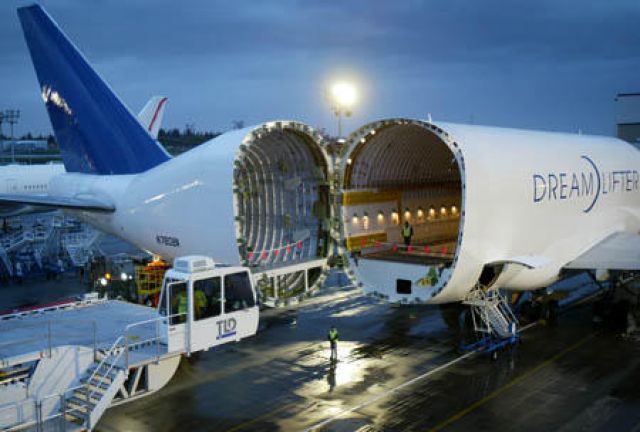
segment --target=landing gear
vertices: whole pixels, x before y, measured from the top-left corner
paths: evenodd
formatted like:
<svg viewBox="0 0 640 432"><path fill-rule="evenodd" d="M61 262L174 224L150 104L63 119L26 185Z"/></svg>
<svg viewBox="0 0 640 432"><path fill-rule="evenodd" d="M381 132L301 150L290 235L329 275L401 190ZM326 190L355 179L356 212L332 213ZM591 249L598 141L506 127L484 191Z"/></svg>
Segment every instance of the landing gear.
<svg viewBox="0 0 640 432"><path fill-rule="evenodd" d="M596 328L600 328L622 334L629 334L635 332L636 322L640 305L640 285L637 280L640 279L640 273L636 272L610 272L610 277L609 288L601 298L593 304L593 323ZM592 274L592 279L601 286L602 284Z"/></svg>

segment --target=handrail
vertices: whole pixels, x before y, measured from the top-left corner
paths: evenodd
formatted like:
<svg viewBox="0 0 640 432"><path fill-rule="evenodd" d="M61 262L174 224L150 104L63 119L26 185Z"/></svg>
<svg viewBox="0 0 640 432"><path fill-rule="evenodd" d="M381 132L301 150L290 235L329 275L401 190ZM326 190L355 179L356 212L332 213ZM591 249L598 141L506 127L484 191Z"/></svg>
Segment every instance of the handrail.
<svg viewBox="0 0 640 432"><path fill-rule="evenodd" d="M99 363L87 380L88 383L91 384L91 382L98 372L105 364L109 364L109 367L104 375L100 375L100 379L98 381L98 385L93 387L100 387L104 382L106 377L113 369L122 354L122 350L119 351L111 363L106 363L107 359L113 357L114 352L118 347L119 342L123 339L125 339L124 335L118 337L106 354ZM93 390L89 394L87 398L90 401L92 397L97 391Z"/></svg>
<svg viewBox="0 0 640 432"><path fill-rule="evenodd" d="M160 334L159 324L164 321L164 322L169 323L170 319L182 316L186 317L187 313L186 312L174 314L162 316L130 324L126 326L124 331L125 341L125 348L126 354L125 358L127 370L129 366L129 359L128 352L131 346L136 346L147 342L156 341L156 361L159 361L160 353L160 341L162 338ZM147 324L151 324L155 322L155 336L151 338L131 344L129 342L130 339L129 332L131 328Z"/></svg>
<svg viewBox="0 0 640 432"><path fill-rule="evenodd" d="M129 370L129 357L128 353L131 347L149 342L156 341L158 349L156 356L159 361L160 355L160 342L161 338L159 324L163 322L169 323L171 319L188 315L183 312L154 318L129 324L125 327L124 334L116 339L87 379L87 383L97 388L102 386L111 371L115 368L121 368L117 364L124 353L125 356L124 371ZM78 385L56 393L49 394L37 399L33 398L27 398L10 405L0 407L0 411L16 410L34 403L33 419L27 423L23 422L8 426L8 430L15 428L22 428L28 425L42 425L44 422L71 412L80 410L73 408L67 409L64 405L63 399L66 399L66 394L85 387L84 385ZM155 336L132 344L129 342L131 329L139 326L155 324ZM43 403L54 398L60 398L60 408L58 413L43 418L41 412ZM90 401L97 393L96 389L88 391L86 400ZM94 336L94 362L97 362L97 349ZM91 322L94 328L95 335L95 321L87 320L79 320L79 322ZM47 324L64 320L49 320L41 324ZM37 324L25 325L36 328ZM92 380L96 384L91 384ZM106 370L100 373L102 369Z"/></svg>

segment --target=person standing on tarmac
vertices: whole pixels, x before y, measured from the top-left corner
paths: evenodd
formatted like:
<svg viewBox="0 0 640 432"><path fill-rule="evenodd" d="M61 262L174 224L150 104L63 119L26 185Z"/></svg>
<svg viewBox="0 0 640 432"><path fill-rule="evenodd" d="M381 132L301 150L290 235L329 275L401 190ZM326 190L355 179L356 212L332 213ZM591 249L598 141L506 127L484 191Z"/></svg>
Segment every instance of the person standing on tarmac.
<svg viewBox="0 0 640 432"><path fill-rule="evenodd" d="M405 246L410 247L413 234L413 228L408 221L405 221L404 226L402 230L402 234L404 241Z"/></svg>
<svg viewBox="0 0 640 432"><path fill-rule="evenodd" d="M338 332L335 326L331 326L328 333L328 339L330 343L331 352L330 359L332 361L337 361L338 357L337 351L338 333Z"/></svg>

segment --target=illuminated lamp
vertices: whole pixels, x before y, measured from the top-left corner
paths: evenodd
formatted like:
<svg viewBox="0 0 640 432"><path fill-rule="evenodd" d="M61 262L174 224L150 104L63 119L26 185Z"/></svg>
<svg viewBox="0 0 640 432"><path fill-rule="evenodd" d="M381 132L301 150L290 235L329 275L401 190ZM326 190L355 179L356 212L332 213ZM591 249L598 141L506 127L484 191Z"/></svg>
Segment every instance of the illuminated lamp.
<svg viewBox="0 0 640 432"><path fill-rule="evenodd" d="M397 224L399 221L399 215L397 211L395 210L393 210L391 215L392 217L392 221Z"/></svg>

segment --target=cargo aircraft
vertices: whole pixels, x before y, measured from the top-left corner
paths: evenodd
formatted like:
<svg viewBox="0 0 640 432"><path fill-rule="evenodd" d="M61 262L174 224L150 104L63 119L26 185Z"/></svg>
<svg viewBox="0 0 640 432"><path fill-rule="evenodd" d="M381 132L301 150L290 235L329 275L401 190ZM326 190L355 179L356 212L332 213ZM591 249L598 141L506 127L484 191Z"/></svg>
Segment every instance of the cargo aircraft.
<svg viewBox="0 0 640 432"><path fill-rule="evenodd" d="M350 134L336 170L331 167L319 132L296 121L273 121L223 134L172 159L103 81L45 11L36 5L17 10L66 170L50 179L46 195L1 194L1 202L64 209L93 225L167 259L194 254L210 256L221 262L260 269L271 268L293 269L282 280L286 287L299 282L298 270L327 261L334 238L349 261L349 274L364 290L394 303L439 303L464 301L479 285L484 289L536 290L574 272L588 270L603 275L613 270L632 271L640 269L640 152L618 138L445 123L406 118L389 118L366 124ZM332 205L331 192L338 193L340 206ZM413 230L404 231L406 221Z"/></svg>

